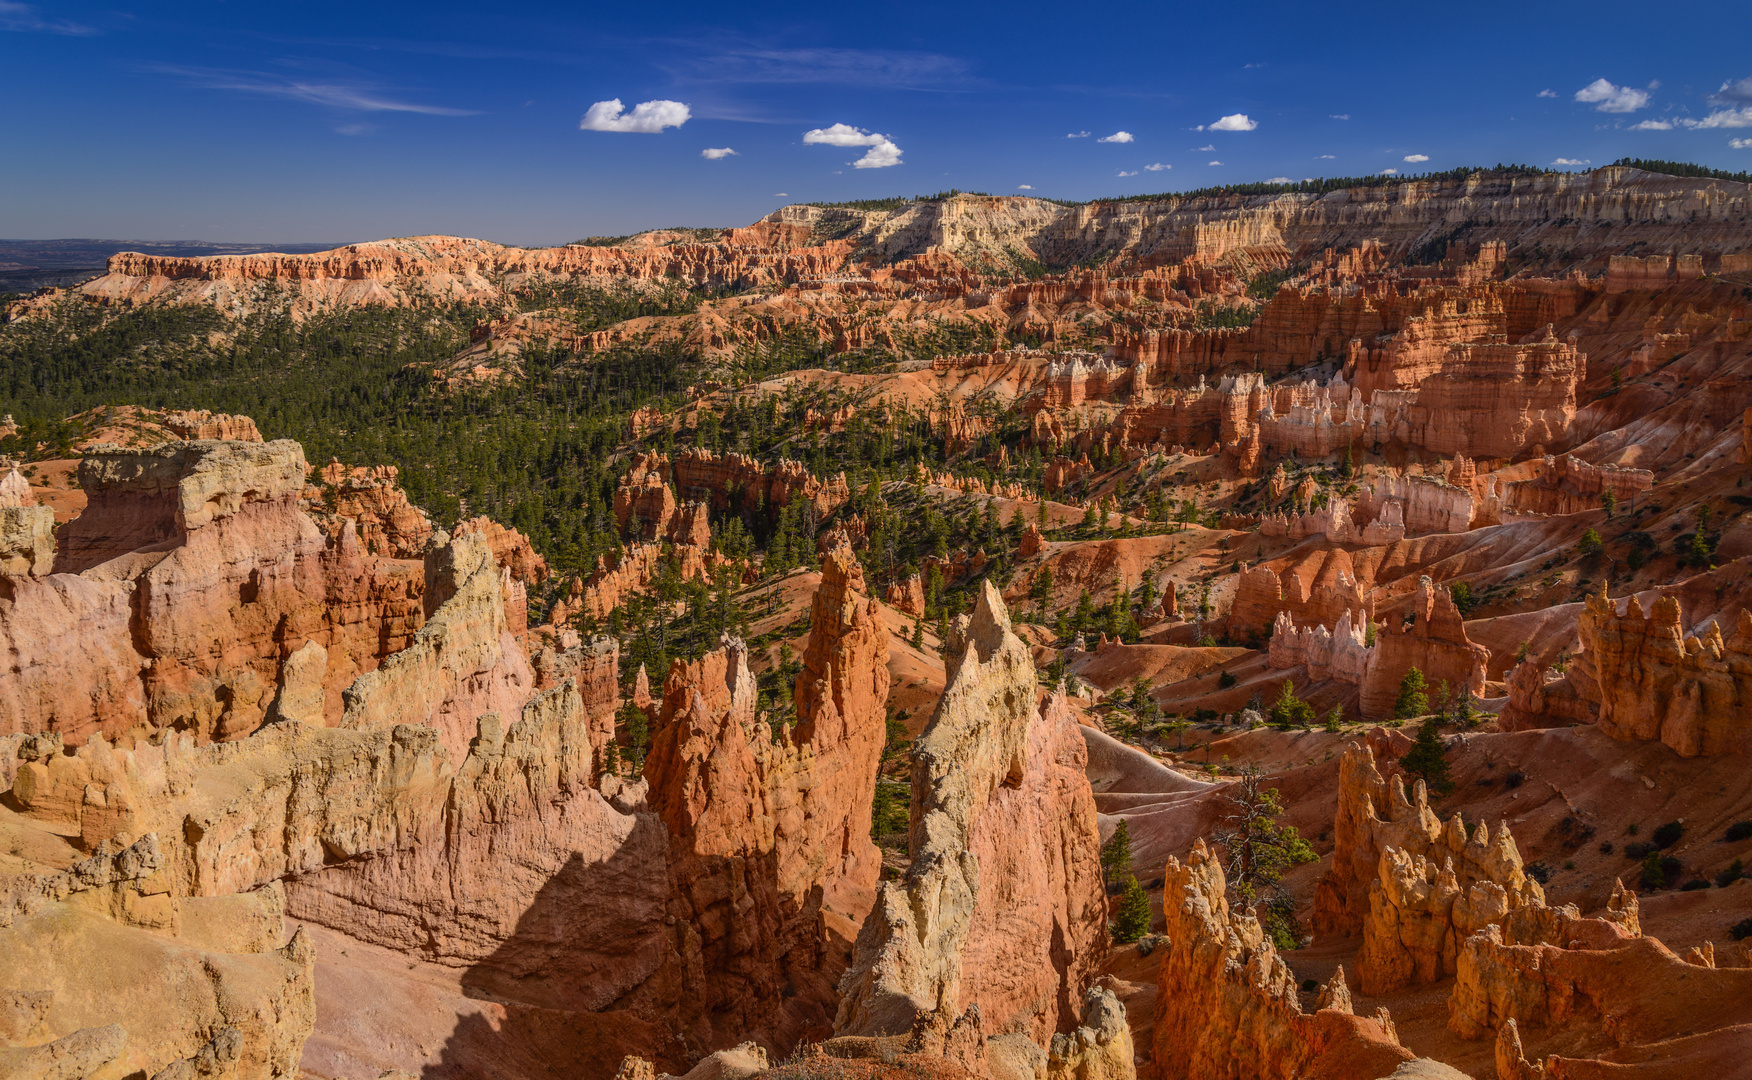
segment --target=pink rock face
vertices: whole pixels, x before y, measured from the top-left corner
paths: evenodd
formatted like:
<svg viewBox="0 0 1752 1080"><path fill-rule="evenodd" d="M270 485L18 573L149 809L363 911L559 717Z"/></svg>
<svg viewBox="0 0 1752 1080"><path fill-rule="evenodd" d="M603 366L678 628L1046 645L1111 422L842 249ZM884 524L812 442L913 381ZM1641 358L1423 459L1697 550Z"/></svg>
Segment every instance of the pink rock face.
<svg viewBox="0 0 1752 1080"><path fill-rule="evenodd" d="M1578 628L1583 645L1586 668L1598 698L1598 725L1615 739L1661 741L1685 757L1740 752L1752 745L1752 717L1744 704L1752 698L1752 611L1741 610L1733 636L1724 638L1719 621L1713 621L1702 639L1684 633L1678 599L1663 595L1648 618L1634 595L1619 616L1616 602L1602 595L1589 597Z"/></svg>

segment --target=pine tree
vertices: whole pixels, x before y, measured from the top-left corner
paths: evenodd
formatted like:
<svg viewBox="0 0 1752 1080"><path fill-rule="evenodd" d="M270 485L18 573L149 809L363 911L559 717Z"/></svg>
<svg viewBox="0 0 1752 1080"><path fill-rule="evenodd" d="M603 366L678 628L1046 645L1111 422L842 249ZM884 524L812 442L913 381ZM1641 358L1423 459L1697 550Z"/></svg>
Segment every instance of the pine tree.
<svg viewBox="0 0 1752 1080"><path fill-rule="evenodd" d="M1102 845L1100 852L1101 862L1104 874L1108 880L1113 881L1131 873L1132 865L1131 844L1127 820L1122 817L1108 841Z"/></svg>
<svg viewBox="0 0 1752 1080"><path fill-rule="evenodd" d="M1116 918L1110 930L1114 943L1127 944L1135 942L1149 932L1152 915L1149 894L1135 876L1130 876L1121 898Z"/></svg>
<svg viewBox="0 0 1752 1080"><path fill-rule="evenodd" d="M1394 714L1396 718L1402 720L1415 718L1425 714L1428 710L1427 687L1424 675L1417 667L1411 667L1402 680L1395 706Z"/></svg>
<svg viewBox="0 0 1752 1080"><path fill-rule="evenodd" d="M1408 774L1422 779L1430 791L1439 795L1446 795L1454 789L1444 745L1437 727L1437 718L1432 716L1420 725L1418 736L1412 746L1400 759L1400 765Z"/></svg>

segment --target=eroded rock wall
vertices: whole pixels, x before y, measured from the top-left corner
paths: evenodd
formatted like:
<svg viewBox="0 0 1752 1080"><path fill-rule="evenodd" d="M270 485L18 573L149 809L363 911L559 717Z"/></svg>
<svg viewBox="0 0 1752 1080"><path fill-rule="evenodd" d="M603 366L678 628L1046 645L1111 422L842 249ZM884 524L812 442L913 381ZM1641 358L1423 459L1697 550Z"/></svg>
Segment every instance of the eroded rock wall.
<svg viewBox="0 0 1752 1080"><path fill-rule="evenodd" d="M858 938L855 957L840 986L843 996L834 1030L841 1035L897 1035L923 1024L946 1032L970 1022L986 1032L1016 1031L1041 1046L1053 1032L1073 1029L1082 1010L1082 993L1106 949L1093 799L1083 769L1085 750L1067 705L1057 696L1039 704L1031 653L1012 631L1001 599L988 584L971 615L958 618L951 631L949 681L935 714L913 747L912 865L903 880L884 884Z"/></svg>

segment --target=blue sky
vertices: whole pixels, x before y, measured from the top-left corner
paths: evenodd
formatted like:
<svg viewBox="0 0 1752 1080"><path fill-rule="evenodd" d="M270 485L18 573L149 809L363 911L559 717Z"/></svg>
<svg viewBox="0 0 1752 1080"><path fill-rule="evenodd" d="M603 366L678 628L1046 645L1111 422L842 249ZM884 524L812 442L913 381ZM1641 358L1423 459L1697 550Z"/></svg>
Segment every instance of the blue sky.
<svg viewBox="0 0 1752 1080"><path fill-rule="evenodd" d="M1302 3L1109 5L967 4L420 4L316 1L124 4L0 2L0 237L101 237L269 242L343 241L442 232L534 245L670 225L743 225L784 203L926 193L948 188L1076 199L1286 177L1430 170L1498 162L1603 164L1626 154L1752 169L1752 4L1745 3Z"/></svg>

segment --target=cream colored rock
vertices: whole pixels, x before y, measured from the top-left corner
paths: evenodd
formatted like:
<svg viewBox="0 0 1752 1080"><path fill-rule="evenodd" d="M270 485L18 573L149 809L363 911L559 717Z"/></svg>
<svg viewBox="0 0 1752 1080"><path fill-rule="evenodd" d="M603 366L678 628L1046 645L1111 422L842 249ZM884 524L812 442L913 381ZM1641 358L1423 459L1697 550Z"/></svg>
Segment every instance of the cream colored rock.
<svg viewBox="0 0 1752 1080"><path fill-rule="evenodd" d="M1030 651L1012 631L1002 601L988 584L971 615L959 618L950 631L948 685L931 721L913 747L912 864L902 881L885 883L859 935L854 960L841 982L842 999L834 1030L841 1035L894 1035L926 1023L945 1030L976 1015L985 1031L1019 1030L1042 1044L1054 1030L1070 1030L1081 1012L1081 996L1105 947L1092 803L1081 767L1086 753L1063 704L1053 700L1040 712Z"/></svg>

